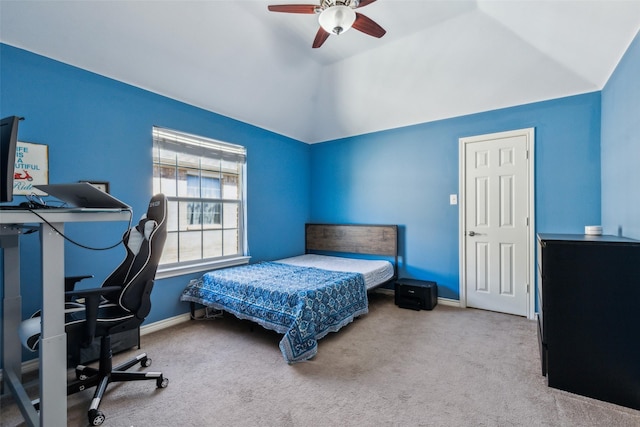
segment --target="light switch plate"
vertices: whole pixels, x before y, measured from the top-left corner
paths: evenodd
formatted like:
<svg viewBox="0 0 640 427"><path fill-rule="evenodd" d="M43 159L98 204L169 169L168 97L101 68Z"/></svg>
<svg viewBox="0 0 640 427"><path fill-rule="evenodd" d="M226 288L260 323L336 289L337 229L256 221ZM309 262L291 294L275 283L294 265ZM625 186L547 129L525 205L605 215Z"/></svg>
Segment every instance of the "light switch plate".
<svg viewBox="0 0 640 427"><path fill-rule="evenodd" d="M450 205L457 205L457 194L451 194L450 197Z"/></svg>

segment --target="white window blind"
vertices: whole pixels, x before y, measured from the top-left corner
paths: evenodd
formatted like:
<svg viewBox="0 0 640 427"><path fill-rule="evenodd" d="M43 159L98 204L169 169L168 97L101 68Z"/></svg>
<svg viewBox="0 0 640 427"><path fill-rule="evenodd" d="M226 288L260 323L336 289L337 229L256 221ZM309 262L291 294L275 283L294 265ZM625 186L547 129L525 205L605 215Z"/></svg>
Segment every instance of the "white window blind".
<svg viewBox="0 0 640 427"><path fill-rule="evenodd" d="M165 193L169 204L167 239L160 264L160 270L179 270L182 275L184 268L194 271L213 267L217 264L226 266L235 263L247 262L246 211L246 149L242 146L159 127L153 127L153 193Z"/></svg>

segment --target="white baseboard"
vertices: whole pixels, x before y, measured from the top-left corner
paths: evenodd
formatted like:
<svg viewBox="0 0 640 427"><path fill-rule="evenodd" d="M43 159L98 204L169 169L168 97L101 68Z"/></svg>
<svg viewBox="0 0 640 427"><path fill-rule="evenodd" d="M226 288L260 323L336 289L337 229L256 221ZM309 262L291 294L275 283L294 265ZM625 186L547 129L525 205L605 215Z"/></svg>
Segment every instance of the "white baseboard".
<svg viewBox="0 0 640 427"><path fill-rule="evenodd" d="M438 297L438 304L446 305L447 306L460 307L460 301L458 300L451 299Z"/></svg>
<svg viewBox="0 0 640 427"><path fill-rule="evenodd" d="M190 320L190 313L185 313L169 318L165 319L146 325L141 326L140 331L141 336L168 328ZM200 310L196 310L197 315ZM203 311L205 309L200 309Z"/></svg>
<svg viewBox="0 0 640 427"><path fill-rule="evenodd" d="M460 307L460 302L461 301L452 299L446 298L438 297L438 304L446 305L447 306ZM396 292L392 289L382 288L378 288L373 291L374 292L375 292L387 295L394 295L395 293Z"/></svg>

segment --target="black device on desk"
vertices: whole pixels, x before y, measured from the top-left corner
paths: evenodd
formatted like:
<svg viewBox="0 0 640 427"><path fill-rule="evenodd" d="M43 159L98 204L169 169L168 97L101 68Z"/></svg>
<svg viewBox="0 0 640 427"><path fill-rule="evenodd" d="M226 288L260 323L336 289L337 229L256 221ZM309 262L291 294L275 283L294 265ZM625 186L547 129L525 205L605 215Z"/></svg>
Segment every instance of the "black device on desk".
<svg viewBox="0 0 640 427"><path fill-rule="evenodd" d="M33 209L26 206L23 206L23 204L19 205L0 205L0 210L26 210Z"/></svg>
<svg viewBox="0 0 640 427"><path fill-rule="evenodd" d="M43 204L35 203L28 201L27 202L23 202L18 205L0 205L0 210L27 210L42 209L46 209L55 208L55 206L51 206Z"/></svg>
<svg viewBox="0 0 640 427"><path fill-rule="evenodd" d="M16 149L17 143L18 126L19 121L23 119L14 115L0 120L0 176L2 184L0 184L0 203L9 202L13 201L13 189Z"/></svg>
<svg viewBox="0 0 640 427"><path fill-rule="evenodd" d="M27 201L28 202L23 202L18 205L17 208L28 209L39 209L50 208L50 206L49 206L35 202Z"/></svg>
<svg viewBox="0 0 640 427"><path fill-rule="evenodd" d="M15 168L16 152L19 122L24 119L16 116L10 116L0 120L0 176L1 180L0 189L0 203L10 202L13 201L13 192ZM23 202L18 205L0 205L0 210L25 210L49 208L42 200L38 200L28 199L28 201Z"/></svg>

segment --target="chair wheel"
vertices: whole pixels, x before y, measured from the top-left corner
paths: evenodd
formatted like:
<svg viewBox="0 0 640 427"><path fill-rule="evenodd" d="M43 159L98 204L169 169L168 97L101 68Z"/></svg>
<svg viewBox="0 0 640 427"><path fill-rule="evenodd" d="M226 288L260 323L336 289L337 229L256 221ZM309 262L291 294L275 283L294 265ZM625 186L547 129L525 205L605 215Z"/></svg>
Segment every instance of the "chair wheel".
<svg viewBox="0 0 640 427"><path fill-rule="evenodd" d="M140 361L142 367L147 367L151 366L152 362L152 359L147 357L144 358Z"/></svg>
<svg viewBox="0 0 640 427"><path fill-rule="evenodd" d="M93 409L88 412L89 424L93 426L97 426L102 425L102 424L105 420L105 418L104 414L100 411Z"/></svg>
<svg viewBox="0 0 640 427"><path fill-rule="evenodd" d="M162 377L157 379L157 388L165 388L168 386L169 380L169 379L165 377Z"/></svg>

